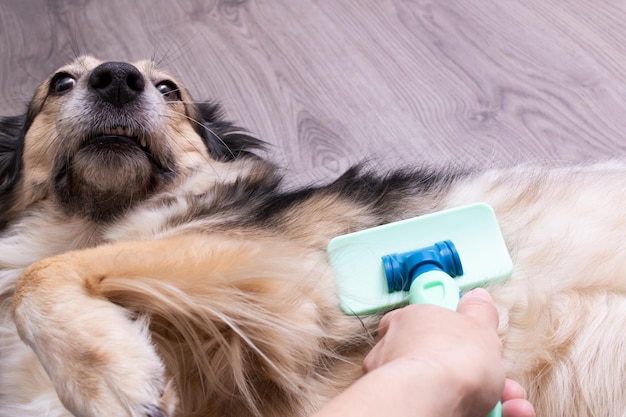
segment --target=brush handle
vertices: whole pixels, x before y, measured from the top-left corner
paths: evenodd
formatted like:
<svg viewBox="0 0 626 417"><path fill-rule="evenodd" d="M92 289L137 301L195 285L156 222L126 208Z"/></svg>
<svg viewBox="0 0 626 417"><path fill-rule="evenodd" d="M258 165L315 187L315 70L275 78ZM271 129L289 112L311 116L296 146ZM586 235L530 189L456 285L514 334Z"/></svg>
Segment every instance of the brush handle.
<svg viewBox="0 0 626 417"><path fill-rule="evenodd" d="M453 278L443 271L435 269L419 275L413 282L410 287L409 294L409 304L429 304L436 305L456 311L460 297L460 290L457 284Z"/></svg>
<svg viewBox="0 0 626 417"><path fill-rule="evenodd" d="M460 297L460 290L454 279L446 273L440 270L435 269L424 273L415 278L409 290L409 304L431 304L441 306L456 311ZM500 401L496 406L486 417L502 417L502 405Z"/></svg>
<svg viewBox="0 0 626 417"><path fill-rule="evenodd" d="M494 408L486 417L502 417L502 403L499 401Z"/></svg>

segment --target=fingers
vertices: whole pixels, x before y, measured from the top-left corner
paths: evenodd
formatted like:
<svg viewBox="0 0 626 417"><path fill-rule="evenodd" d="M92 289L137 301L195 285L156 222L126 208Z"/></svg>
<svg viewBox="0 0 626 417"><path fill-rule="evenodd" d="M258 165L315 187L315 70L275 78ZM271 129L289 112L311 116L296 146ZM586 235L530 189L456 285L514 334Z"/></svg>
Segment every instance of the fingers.
<svg viewBox="0 0 626 417"><path fill-rule="evenodd" d="M502 396L502 401L504 402L515 399L525 399L526 395L524 388L516 381L510 379L506 379L504 390Z"/></svg>
<svg viewBox="0 0 626 417"><path fill-rule="evenodd" d="M497 329L499 321L498 312L489 293L480 287L469 292L462 297L459 303L457 310L458 312L474 318L479 323L493 329Z"/></svg>
<svg viewBox="0 0 626 417"><path fill-rule="evenodd" d="M388 328L389 328L389 324L394 316L399 313L399 310L393 310L385 314L379 323L378 330L378 334L379 338L383 338L387 332Z"/></svg>
<svg viewBox="0 0 626 417"><path fill-rule="evenodd" d="M489 293L480 287L469 292L462 297L459 303L457 311L460 313L465 314L473 318L479 323L493 329L497 329L499 321L498 316L498 312ZM378 331L379 337L383 338L387 332L390 323L397 314L399 314L399 310L393 310L385 315L380 321Z"/></svg>
<svg viewBox="0 0 626 417"><path fill-rule="evenodd" d="M503 417L535 417L535 412L531 403L525 399L526 393L522 386L517 382L508 378L505 383L505 387L502 395L503 409Z"/></svg>
<svg viewBox="0 0 626 417"><path fill-rule="evenodd" d="M534 408L530 402L524 399L514 399L503 403L502 406L502 413L503 417L535 417L535 412Z"/></svg>

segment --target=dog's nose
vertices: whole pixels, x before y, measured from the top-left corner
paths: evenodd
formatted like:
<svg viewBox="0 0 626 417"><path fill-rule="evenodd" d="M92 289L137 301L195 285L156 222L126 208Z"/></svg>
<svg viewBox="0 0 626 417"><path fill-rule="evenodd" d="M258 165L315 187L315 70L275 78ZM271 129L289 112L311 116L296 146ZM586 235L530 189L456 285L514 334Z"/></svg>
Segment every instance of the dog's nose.
<svg viewBox="0 0 626 417"><path fill-rule="evenodd" d="M96 91L99 96L106 101L118 107L120 107L134 100L145 89L145 81L141 73L137 68L130 64L122 62L107 62L98 66L94 69L89 77L88 82L89 87Z"/></svg>

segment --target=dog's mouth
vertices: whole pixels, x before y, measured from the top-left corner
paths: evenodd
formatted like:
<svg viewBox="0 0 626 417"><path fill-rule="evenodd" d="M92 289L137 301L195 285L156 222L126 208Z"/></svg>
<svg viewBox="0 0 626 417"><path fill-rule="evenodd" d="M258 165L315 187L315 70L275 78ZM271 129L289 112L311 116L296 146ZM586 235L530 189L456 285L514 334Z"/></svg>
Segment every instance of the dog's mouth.
<svg viewBox="0 0 626 417"><path fill-rule="evenodd" d="M89 134L83 142L78 151L84 151L97 152L101 154L106 153L132 153L140 150L148 159L154 167L160 170L164 169L163 164L150 147L150 143L149 136L145 133L130 127L122 126L115 126L117 127L102 130Z"/></svg>
<svg viewBox="0 0 626 417"><path fill-rule="evenodd" d="M55 178L55 190L60 199L74 212L86 212L95 218L104 218L115 214L146 198L171 180L173 173L171 161L160 150L158 137L141 130L126 126L118 125L111 128L106 128L87 133L74 151L64 157L59 158Z"/></svg>
<svg viewBox="0 0 626 417"><path fill-rule="evenodd" d="M109 140L113 140L118 139L122 141L126 141L128 140L133 141L139 145L142 149L147 150L147 140L145 134L134 129L130 127L120 126L116 126L115 128L107 129L102 130L104 131L99 132L93 136L94 139L103 138L108 138Z"/></svg>

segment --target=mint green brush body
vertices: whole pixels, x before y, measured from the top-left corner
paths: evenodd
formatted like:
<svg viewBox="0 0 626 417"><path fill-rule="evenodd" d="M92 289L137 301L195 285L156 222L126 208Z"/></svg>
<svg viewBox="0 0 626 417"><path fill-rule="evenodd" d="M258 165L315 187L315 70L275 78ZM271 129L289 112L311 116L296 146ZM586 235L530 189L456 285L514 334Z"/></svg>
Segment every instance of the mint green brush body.
<svg viewBox="0 0 626 417"><path fill-rule="evenodd" d="M508 278L512 274L513 266L492 207L480 203L418 217L336 237L328 245L329 260L336 273L341 305L345 313L357 315L369 314L411 303L429 303L456 310L461 291L481 286L491 282ZM488 417L501 417L501 403L498 404Z"/></svg>

